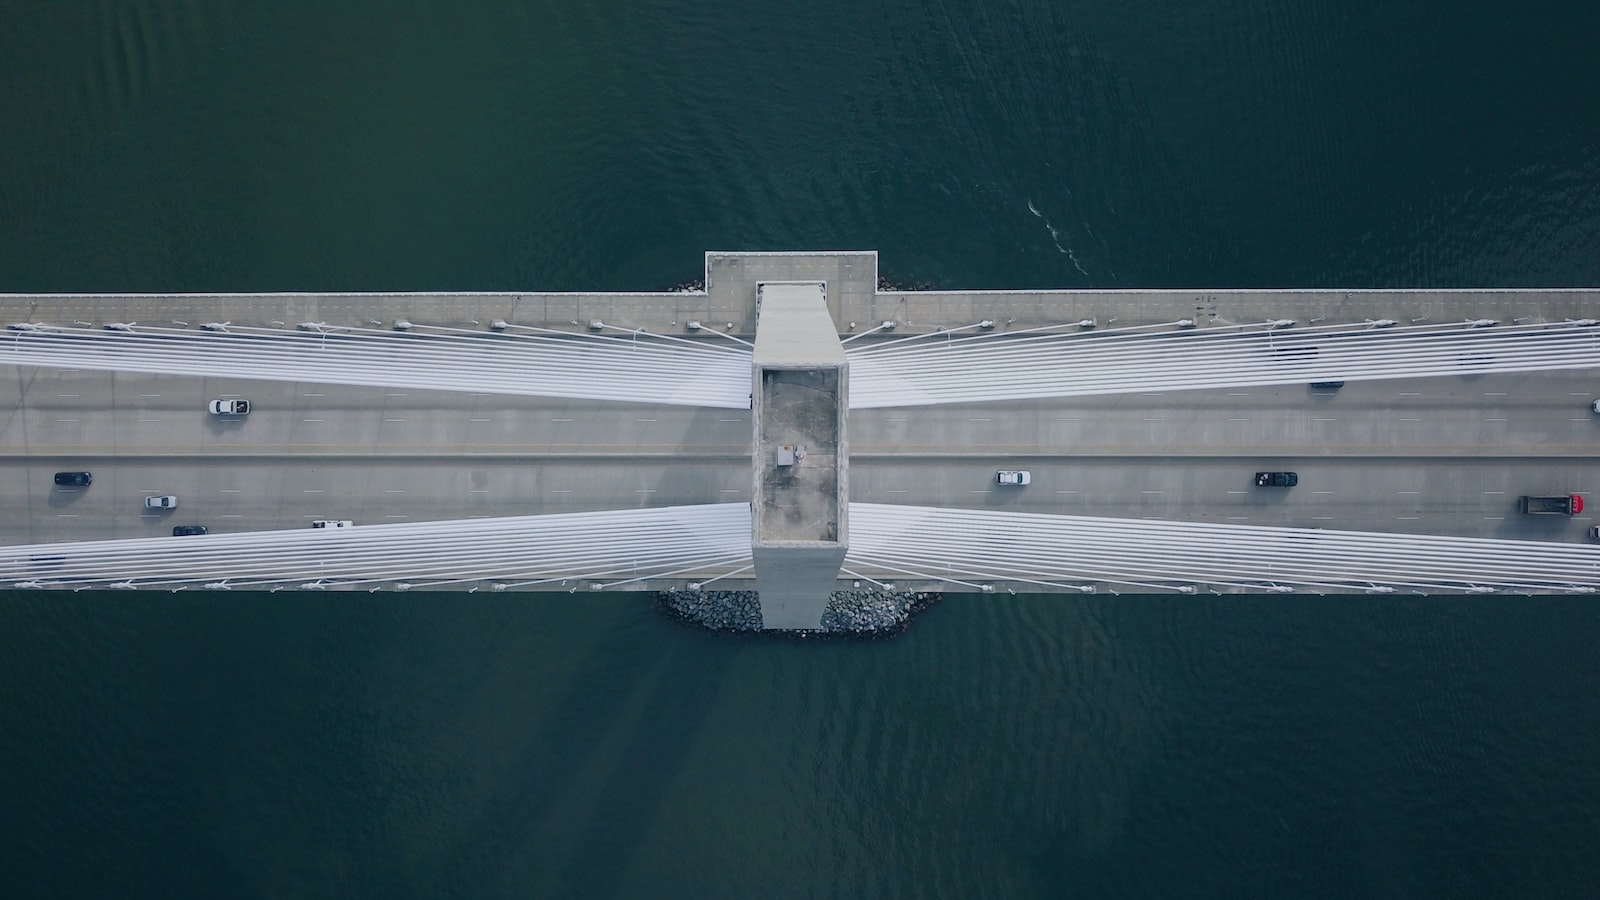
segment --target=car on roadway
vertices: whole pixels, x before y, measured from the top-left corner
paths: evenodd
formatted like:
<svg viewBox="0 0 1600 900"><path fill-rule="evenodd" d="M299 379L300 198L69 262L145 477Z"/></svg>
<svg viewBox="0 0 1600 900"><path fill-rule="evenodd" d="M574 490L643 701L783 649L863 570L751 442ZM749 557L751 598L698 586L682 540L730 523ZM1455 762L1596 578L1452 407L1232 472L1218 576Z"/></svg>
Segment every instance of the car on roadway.
<svg viewBox="0 0 1600 900"><path fill-rule="evenodd" d="M1001 485L1007 485L1024 486L1031 483L1031 473L1028 471L1020 471L1002 470L997 473L997 483Z"/></svg>
<svg viewBox="0 0 1600 900"><path fill-rule="evenodd" d="M1591 405L1592 411L1600 415L1600 399L1596 399Z"/></svg>
<svg viewBox="0 0 1600 900"><path fill-rule="evenodd" d="M205 525L186 525L174 526L172 530L173 536L206 535L209 531Z"/></svg>
<svg viewBox="0 0 1600 900"><path fill-rule="evenodd" d="M353 527L354 523L350 520L314 520L311 524L311 528L324 529L340 529Z"/></svg>
<svg viewBox="0 0 1600 900"><path fill-rule="evenodd" d="M64 487L73 486L86 487L92 484L92 473L86 472L58 472L54 474L54 485Z"/></svg>
<svg viewBox="0 0 1600 900"><path fill-rule="evenodd" d="M145 498L144 502L145 508L170 510L178 507L179 499L176 495L166 495L164 496L150 496Z"/></svg>
<svg viewBox="0 0 1600 900"><path fill-rule="evenodd" d="M216 399L209 402L208 409L210 414L221 416L241 416L248 415L251 409L250 402L244 399Z"/></svg>
<svg viewBox="0 0 1600 900"><path fill-rule="evenodd" d="M1255 484L1259 486L1280 487L1292 487L1298 485L1298 475L1294 472L1256 472L1255 477Z"/></svg>
<svg viewBox="0 0 1600 900"><path fill-rule="evenodd" d="M1336 390L1341 388L1346 384L1343 380L1337 381L1323 381L1310 383L1310 387L1314 389L1327 390Z"/></svg>

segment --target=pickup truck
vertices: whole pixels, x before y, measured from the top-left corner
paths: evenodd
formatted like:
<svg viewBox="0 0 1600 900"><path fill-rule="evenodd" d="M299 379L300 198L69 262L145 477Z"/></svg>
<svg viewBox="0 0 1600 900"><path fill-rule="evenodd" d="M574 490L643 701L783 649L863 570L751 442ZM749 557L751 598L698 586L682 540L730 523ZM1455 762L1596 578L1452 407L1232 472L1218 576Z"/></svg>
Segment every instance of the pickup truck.
<svg viewBox="0 0 1600 900"><path fill-rule="evenodd" d="M1583 511L1584 505L1582 495L1573 494L1560 496L1521 496L1519 503L1519 510L1525 514L1550 514L1577 515Z"/></svg>

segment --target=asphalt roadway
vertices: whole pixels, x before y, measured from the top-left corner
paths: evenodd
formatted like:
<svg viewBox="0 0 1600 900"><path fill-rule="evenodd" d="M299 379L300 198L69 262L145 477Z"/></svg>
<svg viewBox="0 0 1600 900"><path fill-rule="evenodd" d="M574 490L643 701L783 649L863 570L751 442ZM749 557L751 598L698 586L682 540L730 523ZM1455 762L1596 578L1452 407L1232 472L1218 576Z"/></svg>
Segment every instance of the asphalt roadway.
<svg viewBox="0 0 1600 900"><path fill-rule="evenodd" d="M0 496L13 514L0 523L0 544L153 536L180 524L203 524L218 532L304 527L318 517L369 524L750 500L749 412L345 386L7 367L1 371ZM1593 516L1524 516L1514 510L1519 494L1585 493L1600 504L1600 468L1593 460L1600 420L1588 407L1600 388L1593 374L1567 372L1354 382L1334 392L1293 386L860 411L848 422L852 500L1049 513L1582 542ZM208 399L247 397L255 408L249 416L230 420L206 414ZM1260 469L1297 471L1296 488L1256 488L1251 475ZM53 471L92 470L95 484L85 489L54 488ZM997 469L1031 470L1032 485L1020 488L995 485ZM142 506L151 494L177 494L181 508L159 513Z"/></svg>

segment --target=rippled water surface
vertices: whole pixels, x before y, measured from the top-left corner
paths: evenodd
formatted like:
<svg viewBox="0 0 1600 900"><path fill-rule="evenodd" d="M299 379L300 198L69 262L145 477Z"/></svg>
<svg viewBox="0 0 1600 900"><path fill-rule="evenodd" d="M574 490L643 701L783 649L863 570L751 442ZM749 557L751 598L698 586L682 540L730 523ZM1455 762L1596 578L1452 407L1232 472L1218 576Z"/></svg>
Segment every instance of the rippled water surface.
<svg viewBox="0 0 1600 900"><path fill-rule="evenodd" d="M1600 608L1592 599L950 597L897 640L862 644L712 637L660 619L637 596L4 594L0 602L0 880L5 896L1592 897L1599 882ZM655 289L698 277L705 249L876 248L891 279L943 286L1600 286L1600 10L1578 3L1080 2L711 2L259 3L134 0L54 4L0 0L0 290Z"/></svg>

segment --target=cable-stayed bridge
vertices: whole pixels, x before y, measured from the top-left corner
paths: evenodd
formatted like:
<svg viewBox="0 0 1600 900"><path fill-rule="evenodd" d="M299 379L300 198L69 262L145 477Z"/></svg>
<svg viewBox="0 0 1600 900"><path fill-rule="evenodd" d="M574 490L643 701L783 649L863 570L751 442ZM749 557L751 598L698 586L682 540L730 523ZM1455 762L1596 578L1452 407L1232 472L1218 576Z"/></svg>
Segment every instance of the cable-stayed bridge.
<svg viewBox="0 0 1600 900"><path fill-rule="evenodd" d="M1590 291L1336 292L904 292L877 290L874 254L708 254L706 290L684 294L0 296L8 330L0 350L16 399L0 432L15 516L0 539L0 580L15 588L278 590L618 590L692 586L760 589L771 627L808 627L831 584L981 591L1587 593L1600 586L1600 547L1586 540L1588 516L1522 516L1518 496L1581 493L1593 482L1600 304ZM207 400L248 396L254 409L243 419L207 415ZM1296 488L1255 487L1255 470L1297 470ZM88 488L51 486L52 472L94 471ZM172 493L182 500L174 513L144 508L142 497ZM1027 487L996 485L996 470L1029 470ZM354 519L356 528L309 529L311 519ZM206 524L209 535L172 537L175 524Z"/></svg>

